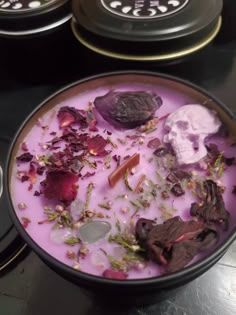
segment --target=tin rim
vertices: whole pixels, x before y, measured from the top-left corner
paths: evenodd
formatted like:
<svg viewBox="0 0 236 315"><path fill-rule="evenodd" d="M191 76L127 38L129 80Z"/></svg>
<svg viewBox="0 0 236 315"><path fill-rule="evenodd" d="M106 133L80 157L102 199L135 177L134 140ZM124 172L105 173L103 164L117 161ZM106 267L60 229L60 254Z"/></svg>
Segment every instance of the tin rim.
<svg viewBox="0 0 236 315"><path fill-rule="evenodd" d="M12 36L16 37L21 36L25 36L39 34L43 32L52 30L62 25L67 22L72 18L72 14L70 13L58 21L55 22L45 26L29 30L17 31L4 30L0 29L0 36Z"/></svg>
<svg viewBox="0 0 236 315"><path fill-rule="evenodd" d="M99 54L105 56L118 59L132 61L164 61L171 60L183 57L191 54L200 50L206 46L213 41L218 34L221 28L222 24L222 17L220 16L217 21L216 25L213 31L205 38L196 44L192 46L186 48L172 53L168 53L153 55L154 54L148 55L142 55L144 56L139 55L127 54L117 53L113 51L105 49L106 48L98 47L94 46L91 42L84 38L77 28L77 24L74 18L71 21L71 25L72 31L77 40L86 47L94 52Z"/></svg>

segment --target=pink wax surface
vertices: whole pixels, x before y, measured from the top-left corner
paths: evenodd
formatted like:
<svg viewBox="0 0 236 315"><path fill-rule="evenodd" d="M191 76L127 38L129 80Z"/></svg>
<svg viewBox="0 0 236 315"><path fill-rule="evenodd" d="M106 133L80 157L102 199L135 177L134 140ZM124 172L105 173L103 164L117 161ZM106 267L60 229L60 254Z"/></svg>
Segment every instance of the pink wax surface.
<svg viewBox="0 0 236 315"><path fill-rule="evenodd" d="M78 181L79 186L77 198L85 202L87 187L90 182L96 183L92 195L89 208L112 218L92 219L97 221L101 220L111 222L112 230L105 238L94 243L86 245L89 250L89 254L79 261L81 271L100 276L105 269L109 268L109 260L101 253L101 248L111 255L119 256L120 247L116 244L108 242L108 237L117 233L115 223L117 218L123 227L128 224L136 209L131 205L130 200L134 200L138 197L134 192L128 191L122 178L112 189L108 184L108 177L118 164L111 158L111 167L107 170L102 163L98 163L95 176ZM28 190L29 182L22 182L15 177L18 170L28 170L29 163L16 163L13 172L11 183L12 198L16 213L20 221L24 217L28 217L31 221L26 230L33 240L44 250L63 263L73 267L75 262L67 257L66 253L69 249L78 252L81 245L77 244L72 247L63 243L58 244L51 240L52 223L38 224L38 222L46 219L43 208L47 205L56 205L53 201L46 199L42 196L33 196L34 192L40 190L40 183L46 175L38 176L32 190ZM133 175L129 175L130 186L135 187L140 177L144 174L155 183L161 184L156 174L157 166L155 159L150 163L154 150L147 147L149 140L158 137L162 142L163 138L163 127L165 119L159 121L156 131L142 136L143 143L138 143L132 147L130 142L125 145L120 143L117 138L127 140L126 135L135 135L135 130L117 130L103 120L101 116L97 113L98 124L99 132L93 132L94 136L98 133L106 139L107 135L106 130L112 132L111 139L119 147L115 148L109 143L105 149L112 150L111 156L118 155L122 157L136 153L140 153L140 164L136 167ZM102 87L92 91L88 91L63 101L42 117L40 126L35 125L26 137L25 141L30 153L41 155L51 154L52 152L44 149L39 144L45 143L53 138L50 132L56 132L57 136L61 136L63 131L59 129L57 114L60 107L67 106L84 109L98 96L104 95L109 92L110 87ZM160 206L164 204L175 209L173 216L179 215L183 220L191 220L189 212L191 203L196 200L190 191L186 190L185 195L177 198L171 194L168 200L162 200L159 196L151 201L151 207L140 211L133 218L135 223L139 217L150 219L157 219L157 224L162 223L164 218ZM132 84L126 85L119 85L111 87L116 91L138 91L142 90L155 92L162 98L163 104L156 112L156 116L160 118L172 112L183 105L196 103L194 99L172 90L161 87L142 84ZM236 225L236 216L235 205L236 197L232 192L232 188L235 184L234 179L236 175L236 165L227 168L220 180L226 188L223 195L226 207L230 213L229 228L227 232L222 232L217 247ZM147 266L142 271L133 269L128 272L128 279L157 277L161 272L160 266L152 262L148 262ZM208 142L217 144L220 151L224 151L227 157L235 157L236 147L226 147L225 138L219 136L215 136ZM101 209L98 204L104 203L104 196L106 201L113 201L112 210ZM194 257L194 261L201 259L214 250L214 248ZM82 175L95 171L87 165L81 171ZM22 202L28 205L26 209L20 210L17 205ZM101 161L105 158L97 157L89 157L90 161ZM128 199L117 199L117 195L128 195ZM49 126L48 130L43 130L42 126ZM122 212L123 207L128 209L127 213ZM190 166L190 170L198 172L195 168ZM20 149L17 156L23 153ZM163 177L167 175L162 172Z"/></svg>

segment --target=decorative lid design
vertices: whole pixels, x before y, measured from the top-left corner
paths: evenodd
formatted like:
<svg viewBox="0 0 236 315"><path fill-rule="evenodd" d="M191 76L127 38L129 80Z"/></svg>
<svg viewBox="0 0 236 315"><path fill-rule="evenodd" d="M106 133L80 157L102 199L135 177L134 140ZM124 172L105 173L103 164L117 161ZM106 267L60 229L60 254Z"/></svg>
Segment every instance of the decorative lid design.
<svg viewBox="0 0 236 315"><path fill-rule="evenodd" d="M188 4L190 0L158 0L160 1L154 0L122 0L118 1L114 0L100 0L102 5L106 9L110 12L119 16L136 19L149 19L167 16L175 13L181 10Z"/></svg>
<svg viewBox="0 0 236 315"><path fill-rule="evenodd" d="M55 0L0 0L0 11L7 11L11 10L15 11L30 10L34 10L43 6L48 5L48 4L57 1Z"/></svg>

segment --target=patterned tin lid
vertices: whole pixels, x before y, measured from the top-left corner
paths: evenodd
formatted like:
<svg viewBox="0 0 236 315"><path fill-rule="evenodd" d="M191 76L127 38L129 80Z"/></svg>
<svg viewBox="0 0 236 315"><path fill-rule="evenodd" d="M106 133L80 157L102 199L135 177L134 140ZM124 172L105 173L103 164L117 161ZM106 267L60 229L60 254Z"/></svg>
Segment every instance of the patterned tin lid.
<svg viewBox="0 0 236 315"><path fill-rule="evenodd" d="M56 27L61 25L67 21L71 18L71 5L70 0L0 0L0 35L11 36L20 36L36 34L53 29Z"/></svg>

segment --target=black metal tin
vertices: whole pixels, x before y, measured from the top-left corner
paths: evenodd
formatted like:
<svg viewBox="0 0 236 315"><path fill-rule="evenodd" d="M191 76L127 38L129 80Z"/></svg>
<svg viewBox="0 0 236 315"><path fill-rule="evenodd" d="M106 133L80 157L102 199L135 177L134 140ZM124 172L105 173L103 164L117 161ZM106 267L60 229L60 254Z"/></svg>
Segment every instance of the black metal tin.
<svg viewBox="0 0 236 315"><path fill-rule="evenodd" d="M0 0L0 36L11 37L19 37L32 35L36 35L51 31L61 26L67 22L71 19L71 5L70 0Z"/></svg>
<svg viewBox="0 0 236 315"><path fill-rule="evenodd" d="M80 86L83 89L87 90L90 85L94 88L94 81L97 84L104 84L110 80L124 80L130 80L130 75L145 81L149 78L152 80L166 80L172 84L178 84L182 87L192 91L193 95L200 99L210 99L212 105L219 113L228 127L230 132L234 132L236 138L236 129L235 118L231 111L223 104L214 97L204 90L195 85L181 79L162 74L140 71L130 71L128 72L121 72L109 73L87 78L74 83L57 92L39 105L23 123L12 142L7 161L5 184L10 206L9 211L15 226L22 237L26 242L39 256L43 261L60 275L81 287L85 289L99 301L107 303L126 304L137 305L151 303L157 303L160 299L167 298L172 291L180 287L204 273L218 261L223 255L236 237L236 226L233 230L221 244L209 255L205 258L175 273L155 278L134 280L112 280L87 274L76 270L62 263L43 250L30 236L22 226L16 214L11 201L10 182L10 171L11 167L14 162L14 150L16 150L25 129L30 127L33 122L46 110L55 105L55 101L63 93L63 98L70 93L75 93L75 89Z"/></svg>
<svg viewBox="0 0 236 315"><path fill-rule="evenodd" d="M1 147L0 156L0 276L7 270L14 265L14 264L19 258L23 258L23 254L27 246L24 241L19 235L13 224L8 212L9 205L6 193L6 189L3 185L3 176L5 176L5 162L7 154L8 149L10 144L10 137L1 135L0 138L0 149Z"/></svg>
<svg viewBox="0 0 236 315"><path fill-rule="evenodd" d="M142 0L123 0L118 1L106 0L87 1L85 0L73 0L72 4L73 18L72 27L74 34L80 42L89 48L99 53L112 57L123 59L142 60L154 60L171 59L192 53L200 49L210 43L218 33L221 24L220 17L223 4L222 0L211 0L207 1L191 0L164 0L160 1Z"/></svg>

